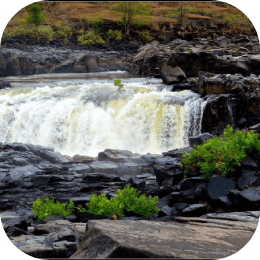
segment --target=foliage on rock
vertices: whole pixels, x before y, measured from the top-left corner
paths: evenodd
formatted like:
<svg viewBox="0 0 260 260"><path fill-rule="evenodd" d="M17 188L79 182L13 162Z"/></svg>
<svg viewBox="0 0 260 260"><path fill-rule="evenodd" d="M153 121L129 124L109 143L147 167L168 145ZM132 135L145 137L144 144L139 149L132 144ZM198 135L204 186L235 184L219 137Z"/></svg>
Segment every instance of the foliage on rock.
<svg viewBox="0 0 260 260"><path fill-rule="evenodd" d="M33 202L33 209L32 209L34 217L35 216L37 216L39 222L46 218L55 215L60 215L64 217L71 215L74 209L74 204L72 200L69 201L69 204L60 203L58 200L55 204L54 199L50 199L47 197L45 197L45 201L42 201L42 200L38 198L37 200Z"/></svg>
<svg viewBox="0 0 260 260"><path fill-rule="evenodd" d="M55 36L58 37L63 38L64 42L67 43L71 37L72 35L72 28L64 23L63 22L59 22L61 23L56 24L56 29Z"/></svg>
<svg viewBox="0 0 260 260"><path fill-rule="evenodd" d="M147 30L143 30L145 31L137 31L137 33L143 37L146 41L147 42L151 42L153 39L153 37L151 36L149 31Z"/></svg>
<svg viewBox="0 0 260 260"><path fill-rule="evenodd" d="M101 215L109 217L117 218L121 218L125 216L123 211L130 211L140 215L148 219L149 215L152 214L158 215L159 209L154 205L159 201L157 196L153 198L150 195L148 200L143 193L140 197L140 192L135 189L128 184L124 187L123 191L118 189L116 193L117 197L109 200L107 199L105 193L98 196L95 194L92 195L89 203L85 203L89 210L84 209L81 205L77 209L82 212L89 212L97 215Z"/></svg>
<svg viewBox="0 0 260 260"><path fill-rule="evenodd" d="M114 39L118 42L120 42L122 38L122 32L118 30L115 30L109 29L108 33L107 31L108 38L109 40Z"/></svg>
<svg viewBox="0 0 260 260"><path fill-rule="evenodd" d="M223 137L218 137L216 136L211 139L206 141L201 145L195 145L193 150L187 151L182 155L183 159L180 163L185 167L184 175L186 176L189 171L199 171L204 174L203 178L211 178L212 175L217 174L223 176L234 175L237 168L241 166L241 161L247 157L251 157L257 161L260 157L260 141L258 133L251 132L245 133L241 131L234 131L232 127L228 126L224 131Z"/></svg>
<svg viewBox="0 0 260 260"><path fill-rule="evenodd" d="M100 35L96 32L92 30L88 31L85 34L83 29L82 31L81 29L81 35L77 38L80 45L86 44L87 45L100 44L104 44L105 42Z"/></svg>
<svg viewBox="0 0 260 260"><path fill-rule="evenodd" d="M117 197L115 198L107 199L105 193L98 196L93 193L88 203L86 203L87 208L83 208L81 204L76 208L81 212L87 212L99 215L110 217L114 219L124 217L124 211L130 211L145 217L147 220L150 214L158 215L159 209L154 205L159 201L157 196L153 198L150 195L148 200L144 194L140 195L140 192L135 189L128 184L124 187L123 191L118 189L116 193ZM33 215L38 217L37 218L39 222L46 218L55 215L60 215L64 217L70 216L75 209L73 201L74 200L70 200L68 204L60 203L58 200L55 204L54 199L50 199L47 197L45 197L45 202L38 198L37 200L33 202Z"/></svg>
<svg viewBox="0 0 260 260"><path fill-rule="evenodd" d="M118 90L121 90L119 89L123 88L124 84L122 84L120 79L118 79L114 81L114 85L117 86L118 86Z"/></svg>

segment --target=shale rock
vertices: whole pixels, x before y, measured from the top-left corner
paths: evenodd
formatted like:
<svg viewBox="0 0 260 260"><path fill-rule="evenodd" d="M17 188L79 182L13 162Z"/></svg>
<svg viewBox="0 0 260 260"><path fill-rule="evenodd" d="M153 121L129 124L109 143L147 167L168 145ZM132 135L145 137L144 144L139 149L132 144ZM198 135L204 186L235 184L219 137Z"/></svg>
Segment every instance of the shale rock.
<svg viewBox="0 0 260 260"><path fill-rule="evenodd" d="M103 152L99 153L98 158L91 162L85 162L67 161L53 151L50 157L51 149L26 144L15 143L11 144L1 144L0 161L0 188L1 200L0 217L3 227L13 244L23 252L33 257L44 258L52 257L65 258L123 257L122 251L126 257L193 257L224 257L234 254L243 248L250 240L256 230L259 217L260 203L260 186L259 166L252 159L246 158L236 170L234 175L225 177L214 175L209 179L204 179L200 172L189 172L185 180L183 173L184 169L179 163L185 150L189 151L193 147L188 147L167 152L163 156L157 155L140 155L125 151L107 149ZM128 183L147 197L157 195L159 199L156 205L160 210L158 216L150 214L148 220L134 212L123 211L126 217L119 219L114 215L108 216L102 216L87 212L80 212L75 208L72 215L65 218L59 215L48 217L39 223L32 213L32 204L38 197L43 201L46 195L55 202L68 203L71 198L76 207L89 202L93 192L98 195L104 193L108 199L115 198L117 189L122 189ZM197 137L190 137L190 143L199 143L212 137L203 134ZM160 244L152 242L158 235L149 236L155 231L155 224L160 233ZM209 245L208 228L214 229L214 241ZM140 231L144 236L136 246L133 237L137 236ZM199 238L200 242L193 245L191 238L191 233ZM171 228L183 235L173 236L168 232ZM178 244L180 247L169 248L165 241ZM96 239L104 241L101 248L96 243ZM178 223L186 219L187 224ZM129 231L120 232L121 228ZM117 230L114 237L112 230ZM28 157L34 158L29 162ZM47 156L51 161L46 160ZM148 224L152 221L153 225Z"/></svg>

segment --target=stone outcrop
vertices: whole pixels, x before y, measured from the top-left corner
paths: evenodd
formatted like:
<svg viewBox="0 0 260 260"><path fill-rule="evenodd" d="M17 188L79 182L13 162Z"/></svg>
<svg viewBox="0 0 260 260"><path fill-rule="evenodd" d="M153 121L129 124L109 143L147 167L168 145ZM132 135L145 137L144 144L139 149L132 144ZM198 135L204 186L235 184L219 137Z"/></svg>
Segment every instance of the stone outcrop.
<svg viewBox="0 0 260 260"><path fill-rule="evenodd" d="M245 76L252 74L250 73L260 74L260 62L258 38L254 36L250 37L244 36L228 38L224 36L222 36L208 42L206 38L198 38L191 41L176 39L166 44L161 44L158 42L147 44L139 48L137 54L133 56L130 71L140 75L153 75L156 73L156 69L163 75L162 70L163 66L180 67L187 77L198 77L200 71L213 72L211 73L231 74L240 73Z"/></svg>
<svg viewBox="0 0 260 260"><path fill-rule="evenodd" d="M12 88L11 87L11 86L10 82L6 81L0 81L0 89Z"/></svg>
<svg viewBox="0 0 260 260"><path fill-rule="evenodd" d="M192 149L195 143L201 144L204 139L209 139L214 136L205 133L199 136L190 137L190 147L169 151L162 156L149 154L143 155L133 154L129 151L112 150L108 149L93 158L63 156L46 147L16 143L10 144L1 144L0 160L1 180L0 188L1 200L0 217L4 229L13 244L24 253L37 258L69 258L152 257L208 258L217 257L222 258L234 254L242 249L251 239L257 228L260 208L260 167L250 158L244 159L235 171L234 176L224 177L214 174L211 179L204 179L200 172L190 172L184 180L183 169L179 162L184 151ZM86 212L80 212L75 208L75 216L71 215L65 218L59 215L46 218L40 222L32 214L32 203L38 198L43 199L47 196L63 203L68 203L71 198L75 206L84 205L89 202L92 193L99 195L104 192L108 199L115 197L117 189L122 189L128 183L147 197L159 196L159 200L156 205L160 210L158 216L151 214L148 219L135 213L124 210L125 217L119 219L115 216L105 217ZM191 241L191 234L199 239L200 243ZM167 243L176 243L179 247L169 248ZM135 245L136 236L142 235L138 240L138 246ZM95 241L103 241L101 248ZM256 132L259 126L253 126ZM171 228L176 231L170 233ZM210 236L212 240L209 245Z"/></svg>
<svg viewBox="0 0 260 260"><path fill-rule="evenodd" d="M20 49L14 49L2 48L0 52L0 77L38 74L55 73L76 73L99 72L113 70L126 70L126 65L120 60L120 53L115 51L109 51L105 52L95 51L91 52L87 50L78 50L53 47L32 46L28 46L21 51Z"/></svg>

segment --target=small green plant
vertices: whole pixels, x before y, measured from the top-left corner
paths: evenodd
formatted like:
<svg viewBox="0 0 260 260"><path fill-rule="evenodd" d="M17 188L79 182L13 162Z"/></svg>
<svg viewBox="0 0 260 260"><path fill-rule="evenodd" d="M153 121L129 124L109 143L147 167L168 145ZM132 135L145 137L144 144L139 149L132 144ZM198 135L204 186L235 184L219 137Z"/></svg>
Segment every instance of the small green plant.
<svg viewBox="0 0 260 260"><path fill-rule="evenodd" d="M191 52L191 49L187 49L186 52L189 53Z"/></svg>
<svg viewBox="0 0 260 260"><path fill-rule="evenodd" d="M204 174L204 178L210 179L213 174L217 174L222 176L233 175L236 169L241 166L241 161L248 156L258 162L260 157L260 144L259 135L253 132L247 133L240 131L234 131L232 127L228 126L224 131L223 137L218 137L216 136L211 139L206 141L203 145L195 145L193 150L187 151L182 155L183 160L179 163L185 167L184 173L185 177L191 171L199 171Z"/></svg>
<svg viewBox="0 0 260 260"><path fill-rule="evenodd" d="M34 217L35 216L37 216L39 222L46 218L50 216L57 215L61 215L64 217L71 215L74 209L74 204L72 200L69 201L69 204L60 203L58 200L55 204L53 199L50 200L48 197L45 197L45 201L42 201L42 200L38 198L37 200L33 202L33 209L32 209Z"/></svg>
<svg viewBox="0 0 260 260"><path fill-rule="evenodd" d="M150 32L147 30L145 30L141 32L139 31L136 32L143 37L146 41L146 42L150 42L154 39L152 38L154 37L150 36Z"/></svg>
<svg viewBox="0 0 260 260"><path fill-rule="evenodd" d="M123 88L124 84L122 84L120 79L118 79L114 81L114 85L117 86L118 86L118 90L121 90L119 89Z"/></svg>
<svg viewBox="0 0 260 260"><path fill-rule="evenodd" d="M104 44L105 42L99 34L92 30L88 31L85 35L83 30L80 31L81 35L79 35L77 39L80 45L84 44L88 45L99 44Z"/></svg>
<svg viewBox="0 0 260 260"><path fill-rule="evenodd" d="M209 35L207 38L208 41L212 40L212 39Z"/></svg>
<svg viewBox="0 0 260 260"><path fill-rule="evenodd" d="M39 26L41 23L45 21L45 16L47 16L40 11L44 10L44 7L36 4L32 4L27 7L28 13L28 14L25 18L28 23L33 24L36 26Z"/></svg>
<svg viewBox="0 0 260 260"><path fill-rule="evenodd" d="M114 30L114 31L110 29L109 30L107 33L109 41L110 39L114 39L118 42L120 42L122 38L122 32L118 30Z"/></svg>
<svg viewBox="0 0 260 260"><path fill-rule="evenodd" d="M121 218L125 216L124 213L126 211L130 211L138 214L148 219L149 215L152 214L158 215L159 209L154 205L158 202L158 198L156 195L153 199L150 195L148 200L143 193L140 197L140 192L135 189L128 184L127 184L122 191L118 189L116 193L117 197L113 198L112 197L109 201L104 193L98 196L95 194L92 195L89 203L85 203L88 208L88 212L99 215L116 218ZM86 210L80 205L77 209L82 212L86 212Z"/></svg>

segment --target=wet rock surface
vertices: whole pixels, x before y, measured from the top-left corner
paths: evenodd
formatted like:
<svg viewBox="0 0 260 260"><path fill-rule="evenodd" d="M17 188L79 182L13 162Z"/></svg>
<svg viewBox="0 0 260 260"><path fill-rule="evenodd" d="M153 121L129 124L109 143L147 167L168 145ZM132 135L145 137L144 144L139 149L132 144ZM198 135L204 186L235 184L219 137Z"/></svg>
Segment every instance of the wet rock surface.
<svg viewBox="0 0 260 260"><path fill-rule="evenodd" d="M183 169L179 163L179 154L183 154L183 149L171 151L163 155L145 155L133 154L129 151L113 150L108 149L99 153L98 157L86 163L76 161L72 158L69 159L45 147L16 143L11 144L1 144L0 162L1 182L0 190L1 196L1 219L5 230L15 245L24 252L35 257L76 257L85 255L90 257L90 253L81 247L79 241L96 241L96 236L92 236L92 221L100 221L100 225L105 221L111 221L113 228L120 228L120 225L131 225L138 225L145 230L151 221L159 226L164 229L165 225L183 225L177 223L179 217L185 218L194 217L205 219L214 218L216 231L222 225L231 227L242 228L240 223L246 220L255 222L255 226L250 229L251 234L243 232L244 237L239 245L246 244L252 236L258 219L260 207L260 197L259 186L248 187L247 174L257 185L259 167L254 161L248 160L241 164L241 175L236 179L228 179L218 176L213 176L210 182L197 173L183 180ZM65 219L61 216L53 216L38 222L36 217L32 215L32 203L38 198L50 197L66 204L72 198L76 206L87 204L92 193L105 193L108 198L115 197L117 189L121 189L128 183L146 195L159 196L159 201L156 206L160 208L159 217L150 215L149 219L142 222L143 217L130 212L118 222L110 218L88 213L75 212L75 216L70 216ZM179 252L166 251L167 245L160 245L165 247L164 253L155 251L149 247L134 249L132 245L128 247L128 256L166 257L171 255L184 256ZM121 256L121 249L126 247L120 242L118 247L105 249L107 257ZM223 238L219 237L229 250L238 250L239 246L234 244L225 244ZM216 220L236 220L237 224L216 223ZM225 257L219 251L215 250L216 257ZM90 227L85 231L86 222ZM114 241L109 231L108 237ZM199 257L205 256L196 251ZM249 230L248 227L243 226L243 230ZM167 240L167 235L162 236Z"/></svg>

